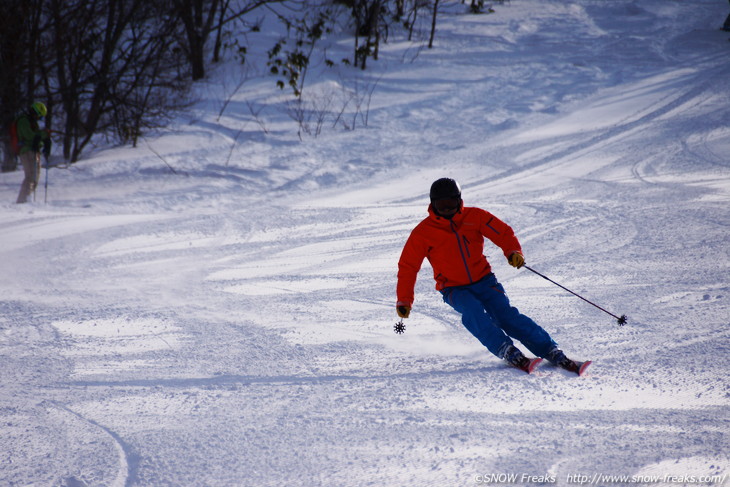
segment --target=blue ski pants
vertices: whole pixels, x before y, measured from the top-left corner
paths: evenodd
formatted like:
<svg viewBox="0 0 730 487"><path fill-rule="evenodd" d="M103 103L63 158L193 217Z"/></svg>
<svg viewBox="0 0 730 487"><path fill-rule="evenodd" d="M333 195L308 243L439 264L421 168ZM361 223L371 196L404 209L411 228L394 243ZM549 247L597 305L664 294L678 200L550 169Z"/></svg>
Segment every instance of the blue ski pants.
<svg viewBox="0 0 730 487"><path fill-rule="evenodd" d="M520 313L518 309L511 305L502 285L498 282L494 274L489 274L477 282L469 285L444 288L441 292L445 302L462 315L462 323L488 350L501 359L509 345L513 344L511 337L520 341L530 352L539 357L546 357L549 352L558 346L548 333L530 318Z"/></svg>

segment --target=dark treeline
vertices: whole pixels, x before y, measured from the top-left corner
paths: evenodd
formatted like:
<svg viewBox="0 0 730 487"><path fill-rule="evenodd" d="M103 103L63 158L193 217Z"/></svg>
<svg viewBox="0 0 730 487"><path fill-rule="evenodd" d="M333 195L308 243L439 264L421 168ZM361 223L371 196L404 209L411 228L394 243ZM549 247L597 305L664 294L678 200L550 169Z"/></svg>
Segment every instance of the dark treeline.
<svg viewBox="0 0 730 487"><path fill-rule="evenodd" d="M49 108L47 124L54 129L53 139L66 160L76 161L95 134L102 134L124 143L136 143L143 130L164 123L166 115L185 107L186 92L194 81L205 78L207 65L222 58L227 39L258 29L257 23L266 14L272 13L291 30L297 31L300 41L284 55L273 46L272 61L287 68L274 73L286 76L286 83L278 81L279 86L290 85L298 97L297 76L306 66L318 38L336 26L347 29L354 39L353 60L342 60L365 70L368 58L377 59L380 42L385 42L393 26L397 25L410 34L418 17L433 18L430 43L433 39L438 0L31 0L4 0L0 26L0 120L2 124L3 170L12 164L6 127L12 120L34 100L43 101ZM346 22L335 22L334 15L345 12ZM237 42L235 46L239 53L247 48Z"/></svg>

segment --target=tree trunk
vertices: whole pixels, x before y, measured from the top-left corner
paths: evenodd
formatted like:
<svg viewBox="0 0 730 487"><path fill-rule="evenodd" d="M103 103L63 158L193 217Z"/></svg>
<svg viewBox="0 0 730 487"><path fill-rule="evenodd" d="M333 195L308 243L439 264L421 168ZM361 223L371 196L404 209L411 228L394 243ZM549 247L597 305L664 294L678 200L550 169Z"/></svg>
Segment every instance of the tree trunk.
<svg viewBox="0 0 730 487"><path fill-rule="evenodd" d="M433 47L433 42L435 35L436 23L438 8L439 0L434 0L434 3L432 19L431 30L428 47L429 49Z"/></svg>
<svg viewBox="0 0 730 487"><path fill-rule="evenodd" d="M188 46L188 57L190 62L192 73L192 78L194 81L199 80L205 77L205 45L213 29L213 22L216 17L217 10L220 0L212 0L208 6L204 0L178 0L176 3L178 14L184 25Z"/></svg>

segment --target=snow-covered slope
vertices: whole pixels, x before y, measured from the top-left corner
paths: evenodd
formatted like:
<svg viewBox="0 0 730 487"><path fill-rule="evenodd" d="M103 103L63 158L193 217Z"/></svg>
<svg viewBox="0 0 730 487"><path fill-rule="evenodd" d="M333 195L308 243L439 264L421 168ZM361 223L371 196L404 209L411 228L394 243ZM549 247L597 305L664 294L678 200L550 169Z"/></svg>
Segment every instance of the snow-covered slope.
<svg viewBox="0 0 730 487"><path fill-rule="evenodd" d="M252 75L237 92L227 65L198 87L200 103L168 129L146 137L137 148L100 149L69 169L50 170L46 204L42 184L33 204L13 205L23 174L0 174L0 425L0 481L3 485L130 486L466 486L499 480L510 484L721 485L730 472L728 356L730 313L728 234L730 227L730 71L728 34L717 30L728 11L726 2L657 0L511 0L491 15L470 16L459 3L446 2L432 51L394 36L365 73L340 67L308 80L309 100L348 95L361 101L359 117L349 104L347 127L327 123L318 137L298 137L283 94L274 91L272 79ZM396 263L410 229L425 216L429 183L445 175L461 181L466 204L487 208L514 226L532 267L630 320L626 326L525 270L512 270L494 247L488 254L513 303L548 330L571 356L595 360L587 375L577 378L545 364L532 376L507 367L477 343L435 291L427 263L420 275L414 309L404 335L393 334ZM346 56L350 39L330 40Z"/></svg>

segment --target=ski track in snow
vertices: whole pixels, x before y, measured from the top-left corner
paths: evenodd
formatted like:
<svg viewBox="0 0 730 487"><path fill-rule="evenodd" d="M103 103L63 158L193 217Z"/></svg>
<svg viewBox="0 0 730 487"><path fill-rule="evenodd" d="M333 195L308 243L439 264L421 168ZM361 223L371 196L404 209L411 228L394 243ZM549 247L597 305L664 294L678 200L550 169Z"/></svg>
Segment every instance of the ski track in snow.
<svg viewBox="0 0 730 487"><path fill-rule="evenodd" d="M0 368L0 481L3 485L102 486L331 486L478 485L482 475L517 474L517 485L574 485L575 475L714 476L713 486L730 474L728 366L721 362L729 350L730 115L726 34L716 31L727 6L704 0L689 8L681 2L512 0L492 15L464 16L458 3L446 3L433 51L399 41L384 45L381 60L361 75L362 88L377 81L367 127L331 130L299 142L291 122L263 92L270 79L252 79L218 121L221 101L198 104L192 117L145 141L176 170L175 174L147 148L102 150L66 170L52 170L48 204L37 203L0 205L1 259ZM514 226L532 267L619 315L629 314L627 327L527 271L514 271L488 243L487 254L513 303L551 332L570 356L595 362L580 379L545 363L531 376L507 367L484 350L434 291L428 262L420 273L414 310L403 336L393 334L396 263L408 233L426 213L428 185L446 174L461 180L466 204L487 208ZM14 201L22 174L0 176L1 201ZM266 106L267 135L242 107L250 101ZM310 82L313 90L336 86L326 73L323 83ZM643 485L600 478L593 485ZM689 481L656 481L649 485L696 485ZM522 475L555 478L543 483Z"/></svg>

